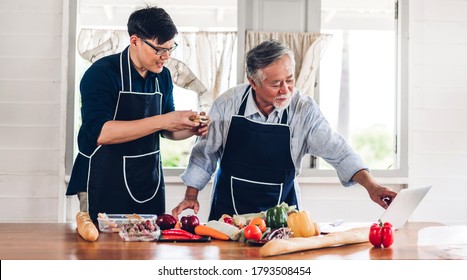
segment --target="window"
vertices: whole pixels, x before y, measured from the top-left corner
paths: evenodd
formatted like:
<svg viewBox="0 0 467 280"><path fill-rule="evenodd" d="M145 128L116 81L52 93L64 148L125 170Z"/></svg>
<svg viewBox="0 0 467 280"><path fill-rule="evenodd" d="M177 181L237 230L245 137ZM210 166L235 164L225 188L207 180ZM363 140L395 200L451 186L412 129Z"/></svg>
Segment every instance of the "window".
<svg viewBox="0 0 467 280"><path fill-rule="evenodd" d="M402 135L401 117L406 118L400 105L401 98L400 77L401 66L400 56L403 50L400 39L400 27L398 5L397 1L377 0L349 1L341 0L321 0L320 29L322 33L333 34L321 60L318 79L318 96L314 96L318 102L322 111L335 131L342 135L378 176L402 176L406 173L405 164L401 159ZM333 168L323 160L311 158L309 167L315 170L328 170Z"/></svg>
<svg viewBox="0 0 467 280"><path fill-rule="evenodd" d="M393 1L377 0L352 2L350 6L348 1L337 1L323 0L321 14L321 29L323 33L328 33L334 35L321 62L320 71L320 96L319 100L322 110L332 125L334 130L341 134L362 157L371 169L392 169L396 168L394 153L395 147L396 100L395 73L397 56L395 50L396 35L395 24L396 19ZM321 159L318 168L329 168Z"/></svg>
<svg viewBox="0 0 467 280"><path fill-rule="evenodd" d="M325 30L324 32L333 34L333 38L322 60L320 74L320 103L322 110L332 125L334 130L344 137L372 169L390 169L395 168L393 152L395 146L394 127L396 118L395 109L395 61L394 50L394 32L379 30L341 30ZM326 167L321 160L319 167Z"/></svg>

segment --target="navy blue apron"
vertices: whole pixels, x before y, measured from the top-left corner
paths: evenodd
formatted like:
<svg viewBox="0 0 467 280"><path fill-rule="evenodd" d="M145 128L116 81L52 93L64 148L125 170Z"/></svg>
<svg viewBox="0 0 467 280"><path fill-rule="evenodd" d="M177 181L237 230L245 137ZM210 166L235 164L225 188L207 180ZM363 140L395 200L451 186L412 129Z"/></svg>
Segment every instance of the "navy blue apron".
<svg viewBox="0 0 467 280"><path fill-rule="evenodd" d="M224 214L236 214L255 213L266 210L283 202L293 205L297 205L297 197L294 186L295 168L291 157L290 130L287 124L287 109L285 110L279 123L265 123L249 120L244 115L250 87L248 87L242 98L242 102L237 115L232 116L224 151L216 177L209 220L218 219Z"/></svg>
<svg viewBox="0 0 467 280"><path fill-rule="evenodd" d="M88 210L92 219L96 221L98 213L128 214L161 214L165 212L165 194L159 147L159 133L154 133L126 143L105 145L99 146L89 157L89 165L87 191L88 195ZM127 121L140 119L161 114L162 102L162 95L159 91L157 77L155 81L156 92L150 93L132 92L130 61L130 56L128 50L128 61L124 62L121 55L120 59L120 66L122 86L118 99L115 111L114 120L120 120ZM128 82L125 88L124 79L127 70Z"/></svg>

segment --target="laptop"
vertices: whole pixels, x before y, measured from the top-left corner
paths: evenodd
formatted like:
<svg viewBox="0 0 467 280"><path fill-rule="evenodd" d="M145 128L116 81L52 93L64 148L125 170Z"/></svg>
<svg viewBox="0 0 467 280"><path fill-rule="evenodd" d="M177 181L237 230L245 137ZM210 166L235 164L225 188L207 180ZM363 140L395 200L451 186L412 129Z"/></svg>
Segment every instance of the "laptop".
<svg viewBox="0 0 467 280"><path fill-rule="evenodd" d="M427 186L425 187L421 187L404 189L400 190L395 198L384 212L380 218L381 222L388 222L393 225L394 229L398 229L402 227L408 220L411 215L426 195L431 188L431 186Z"/></svg>
<svg viewBox="0 0 467 280"><path fill-rule="evenodd" d="M431 188L431 186L426 186L424 187L419 187L400 190L397 195L380 217L381 222L390 222L396 230L403 226ZM337 220L332 223L319 223L322 234L339 231L342 231L358 227L368 227L375 222L345 222L342 220Z"/></svg>

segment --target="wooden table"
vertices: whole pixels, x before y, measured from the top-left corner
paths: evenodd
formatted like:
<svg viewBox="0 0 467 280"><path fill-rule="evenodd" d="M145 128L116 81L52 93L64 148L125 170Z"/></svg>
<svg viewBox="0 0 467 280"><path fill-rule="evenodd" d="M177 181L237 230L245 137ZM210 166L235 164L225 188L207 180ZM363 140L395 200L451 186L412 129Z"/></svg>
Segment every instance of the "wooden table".
<svg viewBox="0 0 467 280"><path fill-rule="evenodd" d="M417 246L418 231L424 227L441 225L436 223L412 223L407 224L395 233L395 243L389 249L373 248L369 242L365 243L313 250L265 258L259 256L259 247L232 241L213 241L206 243L173 243L151 242L124 242L117 233L101 233L97 242L87 242L77 234L76 225L72 223L48 223L42 224L0 223L0 260L74 260L78 259L93 260L97 259L114 260L238 260L278 259L299 260L313 259L320 260L335 259L339 260L348 259L367 260L372 259L397 259L401 260L414 259L438 259L442 258L427 250Z"/></svg>

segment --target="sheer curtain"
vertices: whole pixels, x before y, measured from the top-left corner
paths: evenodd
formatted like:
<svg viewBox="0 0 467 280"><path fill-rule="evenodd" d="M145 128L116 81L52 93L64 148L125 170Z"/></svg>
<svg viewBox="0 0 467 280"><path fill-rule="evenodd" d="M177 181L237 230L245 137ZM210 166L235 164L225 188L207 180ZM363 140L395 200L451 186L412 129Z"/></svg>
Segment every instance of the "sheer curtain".
<svg viewBox="0 0 467 280"><path fill-rule="evenodd" d="M182 32L175 38L179 45L166 66L171 70L173 81L178 86L195 91L198 95L200 110L208 111L214 99L220 94L236 83L235 71L236 55L235 49L237 37L237 32ZM245 52L249 50L261 42L268 39L276 39L285 43L293 50L296 62L295 70L296 80L296 87L301 89L305 93L313 97L316 80L316 76L320 60L331 37L329 34L287 32L267 32L247 31L245 43ZM83 29L79 32L77 46L80 56L87 61L93 62L104 56L122 51L127 46L129 41L127 30Z"/></svg>
<svg viewBox="0 0 467 280"><path fill-rule="evenodd" d="M129 43L129 39L128 32L124 30L98 29L84 28L79 31L77 42L77 50L81 57L87 61L92 63L102 57L122 51Z"/></svg>
<svg viewBox="0 0 467 280"><path fill-rule="evenodd" d="M305 93L313 98L316 79L316 74L319 67L320 60L331 37L329 34L313 33L281 32L269 32L247 31L245 47L245 52L262 42L269 39L275 39L285 43L293 50L296 64L295 67L296 87L300 89Z"/></svg>
<svg viewBox="0 0 467 280"><path fill-rule="evenodd" d="M236 83L235 71L234 62L235 64L237 32L202 32L181 32L176 39L179 46L176 52L173 56L177 60L172 60L168 66L172 72L175 83L180 86L176 78L179 75L188 75L188 81L196 78L196 83L200 85L204 85L205 91L195 90L199 94L200 108L205 111L208 111L214 99L220 94L232 86ZM180 67L184 64L184 70Z"/></svg>
<svg viewBox="0 0 467 280"><path fill-rule="evenodd" d="M170 69L174 83L180 87L195 91L198 95L200 110L208 111L213 101L218 95L232 86L236 79L232 76L235 72L233 68L234 54L237 36L237 32L180 32L176 39L179 46L172 56L166 66ZM82 58L91 63L104 56L122 51L129 44L129 37L126 30L88 29L80 30L77 44L78 52Z"/></svg>

